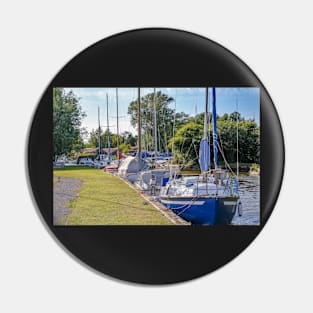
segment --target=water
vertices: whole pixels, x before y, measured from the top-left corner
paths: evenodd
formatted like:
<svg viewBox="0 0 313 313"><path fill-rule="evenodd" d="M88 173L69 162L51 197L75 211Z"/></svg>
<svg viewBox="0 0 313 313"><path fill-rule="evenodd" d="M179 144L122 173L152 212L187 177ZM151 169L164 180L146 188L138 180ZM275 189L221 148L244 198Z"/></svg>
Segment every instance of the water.
<svg viewBox="0 0 313 313"><path fill-rule="evenodd" d="M236 213L233 219L232 224L237 225L260 225L260 177L247 176L241 175L239 178L239 192L242 204L242 215L241 217Z"/></svg>

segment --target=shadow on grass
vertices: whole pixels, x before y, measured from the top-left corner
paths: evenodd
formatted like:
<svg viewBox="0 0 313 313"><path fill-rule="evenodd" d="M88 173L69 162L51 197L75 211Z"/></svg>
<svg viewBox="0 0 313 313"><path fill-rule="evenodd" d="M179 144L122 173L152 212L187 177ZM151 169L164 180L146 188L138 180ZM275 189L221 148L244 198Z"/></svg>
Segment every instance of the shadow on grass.
<svg viewBox="0 0 313 313"><path fill-rule="evenodd" d="M82 195L78 195L77 197L84 199L95 201L107 203L108 202L113 204L117 204L122 206L135 208L138 209L143 209L143 207L141 206L134 205L127 202L122 202L106 199L108 198L102 198L90 197ZM70 196L73 195L65 192L55 192L55 194L57 194L66 196ZM144 199L142 199L142 205L147 206L150 204Z"/></svg>

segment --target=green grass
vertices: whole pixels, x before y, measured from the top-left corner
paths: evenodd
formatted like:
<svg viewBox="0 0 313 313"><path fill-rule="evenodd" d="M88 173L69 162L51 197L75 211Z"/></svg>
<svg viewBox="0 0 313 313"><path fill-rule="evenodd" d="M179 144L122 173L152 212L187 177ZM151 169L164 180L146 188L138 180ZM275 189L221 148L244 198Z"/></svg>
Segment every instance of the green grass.
<svg viewBox="0 0 313 313"><path fill-rule="evenodd" d="M54 170L54 177L68 177L81 179L83 182L79 196L69 204L71 212L68 219L68 225L171 225L172 223L151 205L146 202L137 192L120 179L112 175L97 169L76 167L61 169Z"/></svg>
<svg viewBox="0 0 313 313"><path fill-rule="evenodd" d="M53 185L54 185L59 181L59 177L55 176L53 176Z"/></svg>
<svg viewBox="0 0 313 313"><path fill-rule="evenodd" d="M259 172L260 170L260 165L256 164L252 164L250 167L250 171L255 172Z"/></svg>

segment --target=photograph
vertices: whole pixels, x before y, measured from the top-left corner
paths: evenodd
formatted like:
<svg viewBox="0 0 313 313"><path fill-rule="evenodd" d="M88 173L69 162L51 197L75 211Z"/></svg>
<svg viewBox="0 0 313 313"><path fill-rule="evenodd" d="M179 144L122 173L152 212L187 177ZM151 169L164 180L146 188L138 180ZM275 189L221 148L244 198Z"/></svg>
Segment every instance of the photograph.
<svg viewBox="0 0 313 313"><path fill-rule="evenodd" d="M53 226L156 225L181 226L200 225L204 227L223 225L236 226L260 225L260 92L258 87L192 87L188 88L176 87L138 87L129 88L121 87L111 88L82 88L54 87L52 97L53 117Z"/></svg>

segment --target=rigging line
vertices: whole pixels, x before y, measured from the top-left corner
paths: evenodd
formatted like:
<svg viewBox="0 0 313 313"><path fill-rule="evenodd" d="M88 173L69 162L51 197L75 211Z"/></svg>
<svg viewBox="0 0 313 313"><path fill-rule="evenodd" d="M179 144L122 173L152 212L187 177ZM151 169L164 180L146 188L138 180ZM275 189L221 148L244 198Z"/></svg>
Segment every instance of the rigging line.
<svg viewBox="0 0 313 313"><path fill-rule="evenodd" d="M167 109L166 108L164 104L162 116L163 117L164 133L164 139L165 141L164 146L165 144L164 149L164 150L167 154L168 150L167 134L166 126L167 126L165 122L165 113L167 112L163 112Z"/></svg>
<svg viewBox="0 0 313 313"><path fill-rule="evenodd" d="M188 209L189 209L194 202L196 202L196 201L199 197L197 196L195 197L191 200L189 204L188 203L174 209L174 210L181 209L185 206L188 206L182 210L184 211L182 211L177 213L178 217L179 216L183 213Z"/></svg>
<svg viewBox="0 0 313 313"><path fill-rule="evenodd" d="M225 164L233 175L236 176L235 173L234 173L226 159L224 154L221 148L219 143L217 141L217 144L223 158Z"/></svg>
<svg viewBox="0 0 313 313"><path fill-rule="evenodd" d="M236 96L236 103L237 119L237 145L236 150L237 150L236 152L237 162L236 166L237 164L237 179L239 176L239 119L238 104L238 100Z"/></svg>
<svg viewBox="0 0 313 313"><path fill-rule="evenodd" d="M220 146L218 142L217 141L219 149L223 157L223 159L225 163L225 164L230 170L232 174L236 176L234 172L231 168L229 164L226 159L224 152L222 139L220 134L218 133L219 140L221 145ZM239 178L239 175L237 175L237 178Z"/></svg>
<svg viewBox="0 0 313 313"><path fill-rule="evenodd" d="M181 154L185 143L186 137L183 137L183 139L180 149L179 153L180 152Z"/></svg>
<svg viewBox="0 0 313 313"><path fill-rule="evenodd" d="M221 144L221 149L224 154L223 144L222 139L220 134L218 132L218 137Z"/></svg>
<svg viewBox="0 0 313 313"><path fill-rule="evenodd" d="M197 158L197 160L199 160L199 156L194 142L193 140L193 144L194 148Z"/></svg>
<svg viewBox="0 0 313 313"><path fill-rule="evenodd" d="M164 141L161 137L161 141L164 147L165 147L166 144L165 139ZM166 152L165 150L164 152Z"/></svg>
<svg viewBox="0 0 313 313"><path fill-rule="evenodd" d="M173 156L172 156L174 159L174 141L175 131L176 115L176 107L177 91L177 87L175 90L174 110L174 114L173 127L172 145L172 152Z"/></svg>
<svg viewBox="0 0 313 313"><path fill-rule="evenodd" d="M187 157L188 159L189 153L193 144L193 138L192 141L190 145L187 153L186 152L186 157L184 158L186 161Z"/></svg>
<svg viewBox="0 0 313 313"><path fill-rule="evenodd" d="M161 152L161 141L160 137L161 139L160 132L160 128L158 124L157 128L158 134L158 147L160 151L158 152Z"/></svg>

